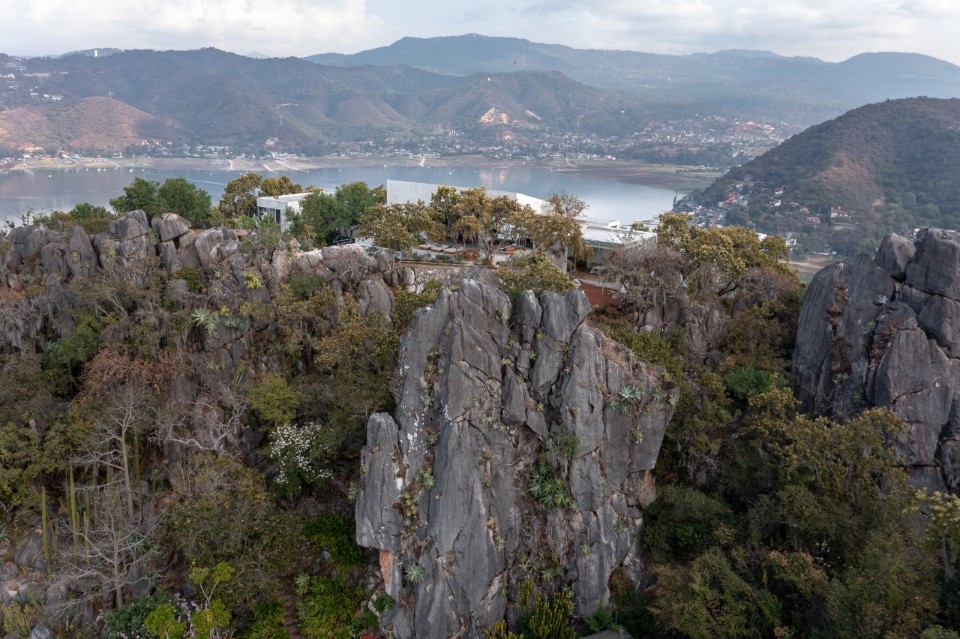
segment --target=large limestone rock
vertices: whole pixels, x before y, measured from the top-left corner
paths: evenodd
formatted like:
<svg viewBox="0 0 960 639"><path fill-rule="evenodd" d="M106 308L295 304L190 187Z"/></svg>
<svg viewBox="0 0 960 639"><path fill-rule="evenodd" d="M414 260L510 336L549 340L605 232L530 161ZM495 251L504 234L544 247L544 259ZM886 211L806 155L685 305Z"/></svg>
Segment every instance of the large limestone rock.
<svg viewBox="0 0 960 639"><path fill-rule="evenodd" d="M513 614L518 582L531 573L549 571L573 590L577 614L588 615L609 601L608 580L614 569L638 579L642 568L638 536L643 507L651 497L651 472L678 393L655 370L632 359L626 351L584 322L590 307L583 293L522 295L512 314L510 300L494 287L466 279L457 291L444 290L433 305L416 316L402 343L396 415L376 414L369 419L367 445L362 452L362 478L356 506L358 544L379 550L386 589L399 603L388 622L395 637L474 637L491 624Z"/></svg>
<svg viewBox="0 0 960 639"><path fill-rule="evenodd" d="M884 239L875 258L865 255L833 265L818 273L809 286L802 306L792 373L803 407L821 414L845 418L871 406L887 406L909 425L909 432L897 445L917 484L960 490L960 448L957 443L960 417L960 236L954 232L929 229L922 231L914 242L894 234Z"/></svg>

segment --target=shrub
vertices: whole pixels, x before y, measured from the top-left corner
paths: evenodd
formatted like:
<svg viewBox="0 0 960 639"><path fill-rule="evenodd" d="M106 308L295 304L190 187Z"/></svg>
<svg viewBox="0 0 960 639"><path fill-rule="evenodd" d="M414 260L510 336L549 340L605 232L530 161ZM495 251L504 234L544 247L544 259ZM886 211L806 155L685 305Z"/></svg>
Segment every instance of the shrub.
<svg viewBox="0 0 960 639"><path fill-rule="evenodd" d="M520 587L520 616L518 620L518 630L521 636L531 639L574 639L578 636L571 623L571 619L574 607L572 597L569 591L559 592L547 599L534 592L532 581L526 580Z"/></svg>
<svg viewBox="0 0 960 639"><path fill-rule="evenodd" d="M141 597L126 605L109 611L105 615L106 627L104 633L105 639L126 639L138 636L142 637L146 635L147 629L145 625L145 620L155 609L164 604L171 606L174 602L174 598L164 590L158 588L152 595Z"/></svg>
<svg viewBox="0 0 960 639"><path fill-rule="evenodd" d="M497 272L497 279L505 291L514 299L523 291L530 290L538 296L545 291L552 291L558 293L564 293L573 289L573 283L567 274L562 271L549 259L540 253L532 255L517 257L500 266Z"/></svg>
<svg viewBox="0 0 960 639"><path fill-rule="evenodd" d="M327 283L325 279L314 273L305 272L307 273L296 273L291 275L289 281L289 286L291 291L297 300L304 301L309 299L320 290L325 287Z"/></svg>
<svg viewBox="0 0 960 639"><path fill-rule="evenodd" d="M278 425L288 424L292 421L302 400L300 394L289 386L285 378L278 373L268 372L261 376L250 390L247 397L251 408L257 411L265 421Z"/></svg>
<svg viewBox="0 0 960 639"><path fill-rule="evenodd" d="M431 280L424 285L422 292L418 293L402 290L398 291L396 295L396 302L394 314L394 324L398 331L404 330L412 319L417 310L434 302L443 286L439 280Z"/></svg>
<svg viewBox="0 0 960 639"><path fill-rule="evenodd" d="M280 590L280 577L292 572L297 556L293 550L299 546L300 530L294 515L278 510L259 473L230 458L199 454L189 460L184 468L183 480L178 484L173 503L168 512L165 540L171 550L179 553L189 564L199 566L215 566L222 562L228 563L236 572L232 578L218 587L217 594L229 607L242 613L251 610L256 603L273 597Z"/></svg>
<svg viewBox="0 0 960 639"><path fill-rule="evenodd" d="M270 457L278 464L278 473L275 480L279 487L285 492L292 495L298 493L304 485L315 484L331 477L333 472L326 465L339 443L338 434L320 423L312 422L300 425L285 423L275 427L270 436L271 440L269 450Z"/></svg>
<svg viewBox="0 0 960 639"><path fill-rule="evenodd" d="M726 504L695 489L677 485L669 485L664 487L654 504L648 509L643 536L644 544L659 563L698 554L704 550L719 543L722 537L717 537L722 526L727 526L733 513Z"/></svg>
<svg viewBox="0 0 960 639"><path fill-rule="evenodd" d="M341 575L333 577L318 577L311 580L310 593L298 604L298 613L300 621L300 632L307 639L353 639L362 631L373 626L376 622L371 613L363 615L359 613L365 594L362 588L353 587L348 584L345 577Z"/></svg>
<svg viewBox="0 0 960 639"><path fill-rule="evenodd" d="M778 380L777 376L769 371L747 366L741 366L734 369L724 377L724 384L727 391L733 398L745 404L751 396L765 392L777 384Z"/></svg>
<svg viewBox="0 0 960 639"><path fill-rule="evenodd" d="M355 544L355 529L353 524L347 516L334 513L324 513L305 525L304 532L307 539L326 549L330 553L332 562L342 567L358 566L363 564L363 550Z"/></svg>
<svg viewBox="0 0 960 639"><path fill-rule="evenodd" d="M253 619L245 632L241 635L242 639L290 639L284 624L284 617L283 604L277 600L270 600L257 606Z"/></svg>
<svg viewBox="0 0 960 639"><path fill-rule="evenodd" d="M171 279L181 280L187 283L188 288L191 292L198 293L203 292L204 276L203 270L199 267L183 267L171 275Z"/></svg>

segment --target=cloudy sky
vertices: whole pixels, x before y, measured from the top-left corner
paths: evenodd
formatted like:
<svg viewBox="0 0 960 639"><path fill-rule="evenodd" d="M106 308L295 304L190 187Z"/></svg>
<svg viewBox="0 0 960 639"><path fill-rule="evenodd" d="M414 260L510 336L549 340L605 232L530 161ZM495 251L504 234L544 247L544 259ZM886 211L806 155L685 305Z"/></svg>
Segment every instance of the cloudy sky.
<svg viewBox="0 0 960 639"><path fill-rule="evenodd" d="M169 49L190 49L211 46L243 54L257 53L275 56L302 56L326 52L350 53L389 44L404 35L424 37L470 33L515 37L582 48L622 49L677 54L735 48L766 49L785 55L806 55L836 62L864 51L905 51L925 53L960 65L960 3L956 0L383 0L0 0L0 15L4 16L0 52L24 56L47 55L98 47Z"/></svg>

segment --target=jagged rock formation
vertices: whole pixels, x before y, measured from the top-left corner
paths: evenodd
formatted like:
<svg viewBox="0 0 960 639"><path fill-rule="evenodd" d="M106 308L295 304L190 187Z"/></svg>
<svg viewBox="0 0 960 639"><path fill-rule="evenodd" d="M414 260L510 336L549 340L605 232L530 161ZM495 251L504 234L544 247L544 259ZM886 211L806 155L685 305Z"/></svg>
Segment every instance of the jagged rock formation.
<svg viewBox="0 0 960 639"><path fill-rule="evenodd" d="M810 283L802 306L793 364L793 376L803 408L831 416L849 416L871 406L887 406L909 425L909 433L898 442L898 449L916 484L960 491L960 233L926 228L914 242L894 234L884 239L874 259L865 254L823 269Z"/></svg>
<svg viewBox="0 0 960 639"><path fill-rule="evenodd" d="M435 303L415 318L402 343L397 415L373 414L368 423L367 444L362 453L362 478L356 506L358 544L380 550L380 563L387 592L399 602L387 622L396 638L470 636L514 612L518 583L527 577L573 588L577 615L589 615L608 601L608 577L617 569L638 580L641 569L638 530L642 522L642 507L654 498L652 471L678 392L653 368L633 360L625 350L585 322L590 306L583 293L521 295L512 314L509 297L491 286L464 279L458 291L443 291Z"/></svg>

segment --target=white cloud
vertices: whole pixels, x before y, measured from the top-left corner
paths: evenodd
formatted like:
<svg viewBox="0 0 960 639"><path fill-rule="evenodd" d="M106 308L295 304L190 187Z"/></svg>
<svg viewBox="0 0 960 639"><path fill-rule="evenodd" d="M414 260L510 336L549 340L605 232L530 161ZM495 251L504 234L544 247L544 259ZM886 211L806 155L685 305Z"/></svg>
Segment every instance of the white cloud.
<svg viewBox="0 0 960 639"><path fill-rule="evenodd" d="M864 51L891 50L922 52L960 63L960 41L953 32L960 21L960 2L953 0L642 0L269 0L0 0L0 13L5 19L3 52L33 55L96 47L183 49L212 46L241 53L256 51L274 55L304 55L330 51L351 52L385 45L405 35L424 37L473 33L518 37L585 48L623 49L667 53L688 53L731 48L767 49L786 55L808 55L836 61Z"/></svg>
<svg viewBox="0 0 960 639"><path fill-rule="evenodd" d="M378 18L368 12L365 0L163 0L12 0L0 0L0 10L6 16L14 16L15 28L7 27L4 45L4 52L26 54L53 53L97 47L183 49L211 46L238 52L260 51L272 55L307 55L323 51L352 49L355 41L369 41L382 26ZM7 10L4 5L14 5Z"/></svg>

